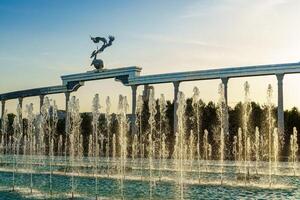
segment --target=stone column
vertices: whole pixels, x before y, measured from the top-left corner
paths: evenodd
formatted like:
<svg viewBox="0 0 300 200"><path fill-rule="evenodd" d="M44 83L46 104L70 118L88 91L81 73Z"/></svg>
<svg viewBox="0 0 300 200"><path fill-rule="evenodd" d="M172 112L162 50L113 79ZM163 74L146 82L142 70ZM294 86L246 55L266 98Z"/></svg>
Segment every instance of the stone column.
<svg viewBox="0 0 300 200"><path fill-rule="evenodd" d="M227 77L222 77L221 80L224 87L224 91L225 105L225 115L224 119L225 117L224 125L223 130L224 128L224 133L227 134L229 130L228 111L228 82L229 78Z"/></svg>
<svg viewBox="0 0 300 200"><path fill-rule="evenodd" d="M4 100L1 101L2 105L1 115L1 119L3 119L4 114L6 107L5 109L5 105L6 101Z"/></svg>
<svg viewBox="0 0 300 200"><path fill-rule="evenodd" d="M68 120L68 105L70 97L70 92L65 92L65 131L67 135L68 131L68 122L67 124Z"/></svg>
<svg viewBox="0 0 300 200"><path fill-rule="evenodd" d="M132 133L135 134L136 132L136 124L135 126L136 118L136 109L137 93L136 95L137 91L137 85L133 85L131 86L132 92L132 110L131 123Z"/></svg>
<svg viewBox="0 0 300 200"><path fill-rule="evenodd" d="M143 96L143 101L148 101L149 99L149 85L145 84L147 85L144 85Z"/></svg>
<svg viewBox="0 0 300 200"><path fill-rule="evenodd" d="M228 91L227 93L228 89L228 82L229 78L225 77L221 78L222 83L224 86L224 94L226 105L227 107L228 105Z"/></svg>
<svg viewBox="0 0 300 200"><path fill-rule="evenodd" d="M20 108L21 110L20 117L21 121L23 119L22 115L23 111L23 97L19 97L18 99Z"/></svg>
<svg viewBox="0 0 300 200"><path fill-rule="evenodd" d="M5 102L6 104L5 100L2 100L1 103L2 103L1 118L1 128L2 126L1 131L1 135L2 133L1 137L3 135L4 140L3 142L1 138L1 143L5 144L4 143L4 141L6 141L4 137L7 135L3 132L2 131L4 120L3 122L4 118L5 108L6 110L5 106Z"/></svg>
<svg viewBox="0 0 300 200"><path fill-rule="evenodd" d="M5 100L0 101L2 102L2 106L1 117L1 139L2 137L3 138L3 142L2 139L1 140L1 143L3 143L3 147L4 147L3 151L5 151L2 153L6 153L7 141L6 143L7 139L7 134L4 129L4 132L3 130L4 120L5 108L6 110L5 106L5 102L6 104Z"/></svg>
<svg viewBox="0 0 300 200"><path fill-rule="evenodd" d="M18 99L20 108L20 117L19 115L20 121L21 131L24 132L23 116L23 97L19 97Z"/></svg>
<svg viewBox="0 0 300 200"><path fill-rule="evenodd" d="M20 107L21 108L23 108L23 97L19 97L18 99Z"/></svg>
<svg viewBox="0 0 300 200"><path fill-rule="evenodd" d="M284 74L276 74L278 85L278 106L277 110L278 128L278 132L282 137L284 133L284 116L283 99L283 82Z"/></svg>
<svg viewBox="0 0 300 200"><path fill-rule="evenodd" d="M40 98L40 112L41 114L42 107L44 103L44 99L45 95L41 95L39 96Z"/></svg>
<svg viewBox="0 0 300 200"><path fill-rule="evenodd" d="M174 130L174 135L176 134L177 130L177 125L178 121L177 112L178 105L177 101L178 97L179 89L180 82L178 81L174 82L173 81L174 89L174 102L173 100L174 108L174 122L173 126Z"/></svg>
<svg viewBox="0 0 300 200"><path fill-rule="evenodd" d="M65 111L67 114L68 110L68 104L70 97L70 92L66 92L65 95Z"/></svg>

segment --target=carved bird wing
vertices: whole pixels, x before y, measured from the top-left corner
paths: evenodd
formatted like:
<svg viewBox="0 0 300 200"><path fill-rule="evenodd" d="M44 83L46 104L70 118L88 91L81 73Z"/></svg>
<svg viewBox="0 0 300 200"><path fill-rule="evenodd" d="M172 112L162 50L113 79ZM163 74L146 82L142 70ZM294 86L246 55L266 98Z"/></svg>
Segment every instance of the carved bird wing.
<svg viewBox="0 0 300 200"><path fill-rule="evenodd" d="M108 38L109 38L109 42L113 42L115 39L115 37L110 35Z"/></svg>
<svg viewBox="0 0 300 200"><path fill-rule="evenodd" d="M105 45L107 42L106 38L100 37L91 37L91 40L95 43L99 43L100 41L104 43Z"/></svg>
<svg viewBox="0 0 300 200"><path fill-rule="evenodd" d="M92 58L96 56L97 54L97 50L94 50L91 55L90 58Z"/></svg>
<svg viewBox="0 0 300 200"><path fill-rule="evenodd" d="M106 46L111 46L113 41L115 40L114 36L109 36L108 39L109 37L109 41Z"/></svg>

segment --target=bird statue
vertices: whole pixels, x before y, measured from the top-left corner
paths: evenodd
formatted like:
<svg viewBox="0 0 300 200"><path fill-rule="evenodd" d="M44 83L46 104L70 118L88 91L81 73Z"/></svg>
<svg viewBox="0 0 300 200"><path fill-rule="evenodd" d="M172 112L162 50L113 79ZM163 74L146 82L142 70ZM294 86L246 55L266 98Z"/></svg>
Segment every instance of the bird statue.
<svg viewBox="0 0 300 200"><path fill-rule="evenodd" d="M91 37L90 35L91 40L95 43L99 43L100 41L104 43L105 45L107 42L106 38L100 37Z"/></svg>
<svg viewBox="0 0 300 200"><path fill-rule="evenodd" d="M98 70L103 69L104 67L103 61L101 59L97 59L97 55L102 52L108 47L112 45L112 42L116 39L112 36L109 36L108 39L109 40L107 43L107 39L103 37L91 37L90 35L91 40L96 44L100 42L101 41L103 43L100 49L99 50L97 45L97 50L94 50L91 55L90 58L93 58L91 65L92 66L93 66Z"/></svg>

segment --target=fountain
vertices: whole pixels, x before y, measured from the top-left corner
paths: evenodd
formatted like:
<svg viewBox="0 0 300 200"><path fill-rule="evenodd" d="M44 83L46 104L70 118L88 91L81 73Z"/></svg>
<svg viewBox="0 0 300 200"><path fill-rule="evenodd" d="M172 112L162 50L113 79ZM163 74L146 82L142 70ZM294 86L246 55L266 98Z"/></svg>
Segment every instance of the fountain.
<svg viewBox="0 0 300 200"><path fill-rule="evenodd" d="M267 94L267 117L268 135L268 151L269 169L269 184L271 187L272 183L272 160L273 152L272 143L274 142L272 139L272 137L274 129L274 121L272 111L273 105L272 100L273 90L270 84L268 85Z"/></svg>
<svg viewBox="0 0 300 200"><path fill-rule="evenodd" d="M189 156L190 166L190 170L192 170L193 166L194 157L195 139L193 131L191 130L190 132L188 145L189 149L189 154L188 152Z"/></svg>
<svg viewBox="0 0 300 200"><path fill-rule="evenodd" d="M259 191L271 191L283 196L298 190L294 188L298 173L298 139L296 127L290 137L288 163L281 162L281 140L277 130L274 125L272 97L272 87L268 86L267 94L266 115L262 125L254 128L250 127L251 115L251 105L249 95L249 83L244 83L245 99L242 105L242 124L238 129L239 121L231 141L226 125L228 118L224 89L224 84L219 86L219 100L215 110L217 125L212 127L204 125L205 104L199 98L199 90L195 87L191 99L186 98L183 92L178 92L177 105L177 133L171 133L169 125L173 123L169 115L169 106L163 94L157 100L154 95L154 90L150 88L149 99L138 96L135 123L137 129L130 129L127 97L120 95L117 114L112 113L110 98L106 97L104 113L101 113L100 98L98 94L93 97L91 114L81 116L78 98L72 97L68 103L68 110L66 122L66 139L58 128L60 116L58 108L54 100L44 97L40 113L34 113L33 104L27 104L26 109L26 117L23 131L23 122L21 105L17 106L16 115L11 123L8 113L4 112L1 128L0 150L1 154L0 177L0 195L4 184L10 181L9 188L13 193L21 193L29 198L47 198L56 199L77 198L100 199L104 198L141 199L149 198L154 199L196 199L201 198L205 194L204 198L223 198L216 195L220 187L229 194L234 193L235 197L243 198L238 194L253 191L253 198L258 197ZM91 132L81 132L83 117L91 118ZM70 188L67 195L65 191L69 182ZM207 189L217 192L207 194ZM217 137L209 135L217 132ZM227 154L227 150L231 150L232 154ZM210 118L215 113L211 111Z"/></svg>
<svg viewBox="0 0 300 200"><path fill-rule="evenodd" d="M1 123L2 121L1 126L1 133L2 131L1 138L1 152L4 154L8 152L6 152L7 148L7 136L8 138L7 134L8 126L7 128L8 122L7 110L5 110L4 109L2 118Z"/></svg>
<svg viewBox="0 0 300 200"><path fill-rule="evenodd" d="M204 158L205 162L205 166L206 172L208 171L208 167L209 153L209 145L210 145L208 141L208 132L205 128L204 132L203 141ZM199 170L200 172L200 169Z"/></svg>
<svg viewBox="0 0 300 200"><path fill-rule="evenodd" d="M257 127L255 127L255 141L254 145L255 149L255 170L256 174L258 174L258 170L260 158L260 137L259 128Z"/></svg>
<svg viewBox="0 0 300 200"><path fill-rule="evenodd" d="M221 83L219 86L219 103L218 101L219 111L220 127L221 127L220 134L220 139L219 137L220 142L219 143L220 148L219 150L220 156L221 174L220 172L221 178L221 185L223 182L223 173L224 167L223 169L224 161L224 156L225 146L224 142L225 138L224 132L227 128L225 124L227 124L227 111L225 97L224 89L224 85Z"/></svg>
<svg viewBox="0 0 300 200"><path fill-rule="evenodd" d="M167 110L165 98L163 94L161 94L159 101L159 137L160 135L159 144L159 179L161 179L161 174L162 166L166 157L166 146L165 141L166 123L166 110Z"/></svg>
<svg viewBox="0 0 300 200"><path fill-rule="evenodd" d="M235 162L235 170L237 174L237 172L239 173L237 169L238 169L238 137L235 135L233 138L233 147L232 151L233 155L233 158Z"/></svg>
<svg viewBox="0 0 300 200"><path fill-rule="evenodd" d="M137 149L138 145L138 137L136 133L135 133L133 137L132 144L132 151L131 149L132 153L131 153L132 155L131 156L133 161L137 158L138 154L138 147ZM135 164L134 162L133 164Z"/></svg>
<svg viewBox="0 0 300 200"><path fill-rule="evenodd" d="M167 163L166 161L168 157L169 153L166 145L166 136L164 132L162 135L162 139L161 152L162 160L160 168L160 170L163 169L165 170L166 168L166 163Z"/></svg>
<svg viewBox="0 0 300 200"><path fill-rule="evenodd" d="M63 136L61 135L59 135L59 137L57 145L57 155L59 156L63 156Z"/></svg>
<svg viewBox="0 0 300 200"><path fill-rule="evenodd" d="M107 174L109 178L110 172L110 140L111 130L110 132L111 126L111 119L112 121L110 112L111 106L110 98L109 95L106 99L106 111L105 116L106 114L107 128L107 135L106 150L107 166Z"/></svg>
<svg viewBox="0 0 300 200"><path fill-rule="evenodd" d="M278 165L279 148L279 138L277 128L274 128L273 135L273 170L275 175L277 173Z"/></svg>
<svg viewBox="0 0 300 200"><path fill-rule="evenodd" d="M54 156L54 135L56 135L56 129L58 121L57 111L57 107L55 102L54 100L53 105L50 104L51 100L47 97L45 97L43 106L41 107L40 120L38 121L41 134L36 134L35 138L34 136L35 141L32 146L36 146L38 151L41 158L41 162L43 162L42 156L46 154L46 147L47 145L48 151L48 158L49 164L48 162L49 170L49 191L51 198L53 194L52 185L52 176L53 172L52 168ZM49 143L46 145L46 141Z"/></svg>
<svg viewBox="0 0 300 200"><path fill-rule="evenodd" d="M200 184L200 177L201 171L200 173L201 164L200 159L201 161L200 144L200 121L199 104L200 92L198 88L199 87L194 87L193 92L192 101L193 109L195 113L195 120L197 137L197 141L196 150L197 154L198 170L198 178Z"/></svg>
<svg viewBox="0 0 300 200"><path fill-rule="evenodd" d="M91 144L93 144L92 147L90 155L92 155L94 159L93 168L94 168L95 184L95 195L97 200L98 198L98 160L100 155L99 150L99 144L98 137L99 133L98 129L99 123L100 109L99 96L100 95L96 94L92 102L92 114L93 118L92 123L93 131L91 139Z"/></svg>
<svg viewBox="0 0 300 200"><path fill-rule="evenodd" d="M241 172L241 166L242 160L243 150L242 135L242 130L240 127L238 130L238 160L237 160L239 164L238 165L239 170L238 170L240 174Z"/></svg>
<svg viewBox="0 0 300 200"><path fill-rule="evenodd" d="M250 86L248 82L246 81L244 84L244 94L243 113L243 126L242 126L244 145L244 173L245 177L244 179L246 185L247 177L250 173L250 169L249 163L250 165L250 160L249 156L246 155L252 150L248 149L250 148L250 145L248 145L248 139L250 144L250 137L248 136L249 132L249 127L248 127L250 115L251 113L251 109L250 90Z"/></svg>
<svg viewBox="0 0 300 200"><path fill-rule="evenodd" d="M33 105L32 103L28 105L26 105L27 119L28 119L27 126L27 140L29 140L25 142L28 144L29 142L29 153L30 159L29 157L30 173L30 193L32 193L33 187L33 153L34 143L33 138L35 137L34 134L34 125L33 125L35 118L33 111Z"/></svg>
<svg viewBox="0 0 300 200"><path fill-rule="evenodd" d="M18 104L16 112L17 115L15 116L13 124L14 129L13 142L13 154L14 158L13 163L13 176L12 180L13 184L12 189L14 192L15 188L15 175L18 170L17 171L18 166L18 162L17 157L19 156L20 144L22 137L23 133L22 120L22 110L20 104ZM4 122L7 123L7 122L8 121ZM3 138L2 139L3 141Z"/></svg>
<svg viewBox="0 0 300 200"><path fill-rule="evenodd" d="M118 144L120 148L119 155L119 179L120 185L121 197L124 198L124 181L126 172L127 152L127 136L128 128L129 128L126 114L127 114L128 107L127 98L124 96L120 95L119 98L118 110L119 110L118 116L119 130L118 140Z"/></svg>
<svg viewBox="0 0 300 200"><path fill-rule="evenodd" d="M141 95L138 96L137 105L136 114L137 116L136 121L136 125L138 128L139 145L140 167L139 165L140 169L141 174L140 175L142 180L143 176L143 168L144 150L144 145L143 126L142 122L143 106L144 105L143 96Z"/></svg>
<svg viewBox="0 0 300 200"><path fill-rule="evenodd" d="M178 121L177 127L176 140L174 148L174 152L175 154L174 156L176 164L176 170L178 174L177 181L177 183L179 187L179 192L180 199L184 199L184 176L185 170L184 161L185 161L187 157L186 152L186 140L185 142L186 136L185 120L184 114L185 112L186 102L184 94L180 91L177 98L178 108L176 113Z"/></svg>
<svg viewBox="0 0 300 200"><path fill-rule="evenodd" d="M293 169L293 171L294 177L296 174L296 166L297 162L298 148L299 148L298 146L297 131L296 127L293 127L293 134L290 135L290 151L289 162Z"/></svg>
<svg viewBox="0 0 300 200"><path fill-rule="evenodd" d="M152 191L155 184L155 181L153 177L153 161L155 157L155 145L153 137L156 132L156 124L155 115L157 114L155 97L154 96L154 91L152 88L150 91L148 104L149 110L149 114L150 114L148 122L149 122L149 128L148 141L148 145L147 149L148 153L149 173L149 191L150 199L152 199Z"/></svg>
<svg viewBox="0 0 300 200"><path fill-rule="evenodd" d="M83 155L82 148L80 127L81 123L81 117L79 111L80 107L79 106L79 99L77 99L74 95L68 103L68 112L67 116L69 116L67 120L68 128L67 132L69 139L68 150L69 148L69 159L71 170L71 194L72 198L74 198L76 186L75 177L75 170L79 175L79 164L82 159Z"/></svg>
<svg viewBox="0 0 300 200"><path fill-rule="evenodd" d="M114 168L116 169L117 168L116 163L116 136L117 135L113 134L112 141L112 163Z"/></svg>

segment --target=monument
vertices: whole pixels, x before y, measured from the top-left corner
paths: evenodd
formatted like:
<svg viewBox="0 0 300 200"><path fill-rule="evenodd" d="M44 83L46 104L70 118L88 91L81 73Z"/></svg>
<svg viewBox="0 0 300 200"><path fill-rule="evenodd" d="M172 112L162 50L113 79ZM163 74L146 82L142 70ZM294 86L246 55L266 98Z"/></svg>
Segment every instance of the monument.
<svg viewBox="0 0 300 200"><path fill-rule="evenodd" d="M284 130L283 89L283 79L285 74L300 73L300 63L292 63L226 68L148 75L140 75L141 68L134 66L103 70L105 64L96 56L114 43L114 37L90 37L95 44L101 43L102 47L92 51L91 58L95 70L81 73L71 74L60 76L63 84L17 91L0 94L0 101L2 105L0 136L0 198L10 191L9 196L18 193L16 199L34 196L39 198L72 199L79 197L100 199L107 198L132 199L138 198L145 199L196 199L203 198L220 199L226 194L225 198L243 198L247 195L257 195L265 194L284 199L300 194L298 179L300 171L299 164L299 142L297 127L293 128L288 147L290 151L286 162L281 162L282 135ZM229 124L228 118L228 81L233 78L272 75L277 77L278 92L277 127L274 123L272 95L272 88L268 89L266 124L269 130L266 135L256 126L254 131L249 125L251 112L245 112L239 120L243 122L232 135L233 140L227 138ZM129 113L127 97L120 94L118 104L118 113L112 113L110 98L106 98L105 114L101 115L99 94L93 98L90 122L86 128L81 118L79 98L71 95L87 81L113 79L131 88L131 117ZM200 108L199 89L194 90L192 100L192 112L187 113L187 99L180 88L180 84L188 81L209 80L219 78L220 84L218 105L222 109L216 109L216 123L206 120ZM154 84L173 84L173 115L168 114L169 105L162 94L158 100L154 94ZM58 108L55 102L50 99L48 95L65 93L65 128L59 126ZM7 100L18 99L15 118L11 122L5 106ZM39 114L34 112L32 103L23 108L23 98L39 96L40 102ZM248 97L249 85L244 90L244 98L243 107L247 109L251 102ZM208 122L211 132L202 129L202 122ZM136 90L143 85L145 89L144 98ZM148 106L149 117L144 118L144 105ZM212 133L217 135L216 139L208 135ZM220 187L226 192L219 195ZM23 124L26 117L26 126ZM247 192L250 187L251 193Z"/></svg>
<svg viewBox="0 0 300 200"><path fill-rule="evenodd" d="M90 57L91 58L93 59L91 65L95 67L95 69L100 70L104 68L104 65L103 60L99 59L97 59L97 55L102 52L108 47L112 45L112 41L113 42L115 38L113 36L109 36L107 42L107 39L103 37L91 37L91 39L95 44L99 44L97 43L101 42L103 43L100 49L99 50L97 45L97 49L93 51Z"/></svg>

